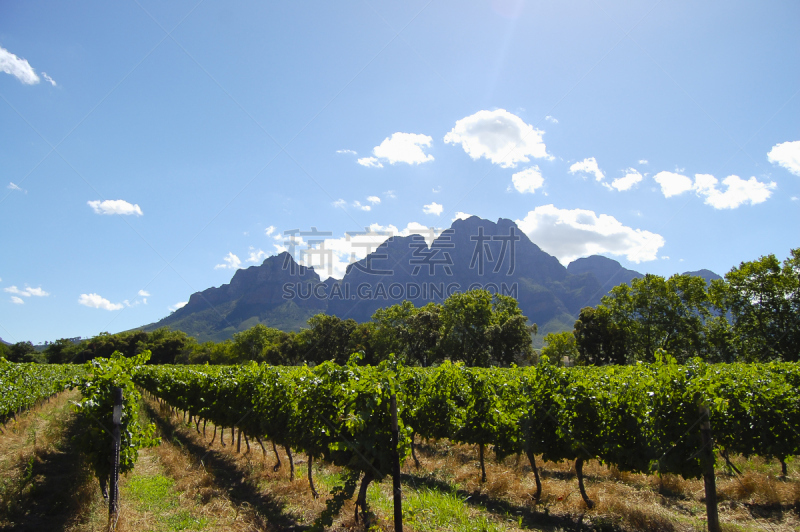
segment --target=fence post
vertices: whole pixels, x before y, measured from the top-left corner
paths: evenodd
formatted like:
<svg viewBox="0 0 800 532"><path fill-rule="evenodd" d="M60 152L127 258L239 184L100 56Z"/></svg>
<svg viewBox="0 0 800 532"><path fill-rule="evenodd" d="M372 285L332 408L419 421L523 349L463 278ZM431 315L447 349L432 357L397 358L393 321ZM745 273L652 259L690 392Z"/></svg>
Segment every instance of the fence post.
<svg viewBox="0 0 800 532"><path fill-rule="evenodd" d="M709 411L707 407L701 405L700 410L700 415L704 418L701 424L702 445L701 462L703 469L707 518L708 532L721 532L718 511L714 464L713 443L710 424Z"/></svg>
<svg viewBox="0 0 800 532"><path fill-rule="evenodd" d="M118 515L119 507L119 488L118 484L120 464L121 415L122 405L122 388L116 387L112 389L112 395L114 401L112 423L112 465L110 477L109 504L109 518L112 530L114 529Z"/></svg>
<svg viewBox="0 0 800 532"><path fill-rule="evenodd" d="M402 495L400 479L400 465L398 449L399 441L399 435L396 396L393 392L391 399L392 426L391 428L392 438L392 465L393 487L394 509L394 522L395 532L403 532L402 515Z"/></svg>

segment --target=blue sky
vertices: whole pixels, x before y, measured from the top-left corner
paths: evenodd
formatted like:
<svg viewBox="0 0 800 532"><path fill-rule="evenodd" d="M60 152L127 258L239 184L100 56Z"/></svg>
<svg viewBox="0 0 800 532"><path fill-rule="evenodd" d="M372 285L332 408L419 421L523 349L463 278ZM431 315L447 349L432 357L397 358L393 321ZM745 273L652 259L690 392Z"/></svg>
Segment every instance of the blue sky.
<svg viewBox="0 0 800 532"><path fill-rule="evenodd" d="M535 243L564 262L598 252L638 271L665 275L704 268L723 274L742 261L773 253L783 259L798 245L800 214L800 5L795 2L532 2L512 0L468 2L194 2L2 2L0 10L0 336L7 341L40 341L124 330L161 319L194 292L228 282L236 268L254 265L285 247L284 230L322 231L332 260L316 269L339 278L349 260L360 257L381 236L346 237L352 231L405 234L428 227L445 228L463 214L516 220Z"/></svg>

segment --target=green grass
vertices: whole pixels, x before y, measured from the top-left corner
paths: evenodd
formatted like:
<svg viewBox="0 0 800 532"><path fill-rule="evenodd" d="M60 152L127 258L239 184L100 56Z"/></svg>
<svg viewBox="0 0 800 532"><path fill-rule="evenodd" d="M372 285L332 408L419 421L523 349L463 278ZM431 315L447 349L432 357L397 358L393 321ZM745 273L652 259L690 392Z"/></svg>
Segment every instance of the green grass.
<svg viewBox="0 0 800 532"><path fill-rule="evenodd" d="M124 489L130 499L134 500L139 510L154 514L157 526L154 530L160 532L191 530L204 530L208 524L208 520L204 518L196 518L188 511L180 508L179 500L174 490L174 480L161 475L153 476L135 476L130 479Z"/></svg>
<svg viewBox="0 0 800 532"><path fill-rule="evenodd" d="M417 491L404 484L403 489L403 522L418 532L429 532L445 530L455 532L500 532L506 530L505 526L477 513L483 509L477 507L473 508L465 502L465 498L461 497L454 492L444 492L426 488ZM382 514L390 517L393 513L393 500L382 493L380 485L372 484L368 491L368 504L380 510Z"/></svg>

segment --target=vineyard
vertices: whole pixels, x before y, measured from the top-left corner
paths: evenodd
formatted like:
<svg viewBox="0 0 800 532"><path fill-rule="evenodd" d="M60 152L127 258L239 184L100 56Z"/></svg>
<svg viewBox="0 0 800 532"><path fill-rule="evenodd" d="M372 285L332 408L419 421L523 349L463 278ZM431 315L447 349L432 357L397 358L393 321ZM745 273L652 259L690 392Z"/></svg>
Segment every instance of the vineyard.
<svg viewBox="0 0 800 532"><path fill-rule="evenodd" d="M391 396L397 397L399 436L397 448L409 472L421 469L420 451L430 452L440 441L474 455L478 465L474 481L480 486L493 482L491 464L515 456L527 462L535 484L529 495L533 507L548 497L550 477L539 474L543 464L571 463L574 485L588 510L597 504L589 495L583 467L597 463L621 473L700 478L704 465L701 425L710 422L719 470L738 471L730 457L777 459L784 478L789 464L800 454L800 365L793 363L737 364L707 364L697 360L682 366L663 354L651 365L562 368L544 360L535 367L477 368L447 362L435 368L408 367L388 362L375 366L361 366L356 354L346 366L326 362L315 367L258 365L218 366L146 365L148 353L133 358L96 359L85 366L52 366L2 363L0 385L11 392L3 396L5 418L66 387L77 388L85 398L75 403L82 429L76 438L104 492L109 473L107 452L110 447L111 387L123 387L121 473L133 470L139 450L159 444L154 425L139 422L136 413L141 397L138 390L177 416L210 446L216 441L238 451L254 447L275 458L274 471L280 470L284 456L290 479L296 478L295 462L303 464L309 495L316 499L322 490L314 474L322 463L341 471L314 525L319 528L330 527L348 501L355 498L354 518L366 517L369 486L390 476L392 469ZM25 388L29 395L12 402Z"/></svg>

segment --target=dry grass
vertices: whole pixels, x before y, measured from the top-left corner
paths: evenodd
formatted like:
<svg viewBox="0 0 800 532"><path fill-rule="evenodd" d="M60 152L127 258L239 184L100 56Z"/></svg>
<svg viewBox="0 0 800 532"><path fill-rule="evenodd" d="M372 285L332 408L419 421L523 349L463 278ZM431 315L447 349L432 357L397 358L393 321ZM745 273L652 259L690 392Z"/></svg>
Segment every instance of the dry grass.
<svg viewBox="0 0 800 532"><path fill-rule="evenodd" d="M442 441L419 445L418 452L422 468L415 470L412 459L405 463L404 472L416 478L448 484L478 500L496 502L500 508L519 509L537 515L559 516L573 521L581 516L598 524L609 524L624 530L675 531L704 530L705 504L702 478L687 480L675 475L658 476L628 473L591 461L584 465L585 482L588 496L596 504L592 509L588 508L580 496L573 463L538 463L543 486L541 501L537 504L531 499L536 487L528 461L512 457L500 462L486 460L487 482L481 485L476 447ZM800 516L798 510L800 483L790 470L789 480L779 480L780 465L758 461L753 464L737 456L736 465L746 473L739 478L718 470L717 485L721 521L730 530L761 530L765 528L774 532L800 530Z"/></svg>
<svg viewBox="0 0 800 532"><path fill-rule="evenodd" d="M6 424L0 438L0 528L16 530L51 530L66 529L76 525L88 514L88 509L93 502L92 478L79 453L71 444L71 437L76 430L75 415L68 402L77 398L77 391L68 391L61 394Z"/></svg>

